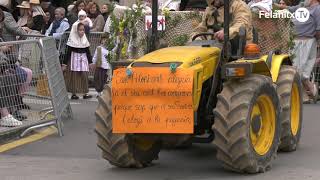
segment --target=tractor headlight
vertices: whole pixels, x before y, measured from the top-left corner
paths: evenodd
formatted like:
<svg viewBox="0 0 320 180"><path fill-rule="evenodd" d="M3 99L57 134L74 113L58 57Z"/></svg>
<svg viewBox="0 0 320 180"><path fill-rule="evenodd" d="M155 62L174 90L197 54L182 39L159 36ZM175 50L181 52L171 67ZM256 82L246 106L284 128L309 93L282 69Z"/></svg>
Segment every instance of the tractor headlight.
<svg viewBox="0 0 320 180"><path fill-rule="evenodd" d="M226 74L224 74L228 77L233 76L245 76L246 72L244 67L239 67L237 68L226 68Z"/></svg>
<svg viewBox="0 0 320 180"><path fill-rule="evenodd" d="M252 70L252 64L250 63L228 63L230 64L226 64L222 69L222 72L224 76L224 77L228 78L229 77L243 77L248 75L251 74Z"/></svg>

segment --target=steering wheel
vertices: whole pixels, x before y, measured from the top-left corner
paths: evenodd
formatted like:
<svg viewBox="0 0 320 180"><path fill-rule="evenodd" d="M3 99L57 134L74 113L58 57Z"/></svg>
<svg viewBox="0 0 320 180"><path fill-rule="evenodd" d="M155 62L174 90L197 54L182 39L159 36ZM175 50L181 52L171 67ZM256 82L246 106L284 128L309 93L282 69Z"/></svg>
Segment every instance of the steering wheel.
<svg viewBox="0 0 320 180"><path fill-rule="evenodd" d="M207 36L212 36L212 39L214 39L214 34L216 33L206 32L205 33L201 33L197 34L194 36L193 36L192 40L193 42L196 38L200 37L204 37L206 41L207 40L208 40Z"/></svg>

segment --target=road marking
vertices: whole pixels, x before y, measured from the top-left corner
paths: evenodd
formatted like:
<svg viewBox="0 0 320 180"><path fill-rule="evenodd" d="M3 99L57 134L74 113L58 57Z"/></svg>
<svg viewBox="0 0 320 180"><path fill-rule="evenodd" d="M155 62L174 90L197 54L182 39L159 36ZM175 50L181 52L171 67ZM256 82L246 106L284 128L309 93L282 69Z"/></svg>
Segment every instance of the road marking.
<svg viewBox="0 0 320 180"><path fill-rule="evenodd" d="M9 150L13 149L17 147L37 141L51 135L56 133L58 132L56 128L53 126L52 126L40 131L35 134L29 136L12 142L2 145L0 145L0 153L2 153Z"/></svg>

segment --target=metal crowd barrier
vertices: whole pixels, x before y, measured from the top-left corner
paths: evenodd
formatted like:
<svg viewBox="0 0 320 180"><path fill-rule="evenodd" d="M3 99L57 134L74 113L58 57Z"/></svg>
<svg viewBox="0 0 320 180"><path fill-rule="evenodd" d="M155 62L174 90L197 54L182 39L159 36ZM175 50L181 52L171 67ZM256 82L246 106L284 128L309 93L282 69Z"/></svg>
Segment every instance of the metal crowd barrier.
<svg viewBox="0 0 320 180"><path fill-rule="evenodd" d="M16 119L20 120L23 125L14 127L0 127L0 136L11 132L22 131L22 137L31 131L35 129L53 125L57 127L60 136L63 136L62 123L62 117L65 113L69 118L73 118L72 112L66 88L64 79L59 60L59 52L56 47L56 42L52 37L32 36L28 36L28 40L4 42L0 42L0 109L2 113L7 111Z"/></svg>

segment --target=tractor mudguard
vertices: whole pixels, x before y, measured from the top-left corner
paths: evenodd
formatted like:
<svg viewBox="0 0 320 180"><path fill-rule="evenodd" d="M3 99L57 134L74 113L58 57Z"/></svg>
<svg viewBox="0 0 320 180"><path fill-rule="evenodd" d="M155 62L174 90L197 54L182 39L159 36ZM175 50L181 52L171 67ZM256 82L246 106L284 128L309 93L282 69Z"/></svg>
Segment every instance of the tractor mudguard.
<svg viewBox="0 0 320 180"><path fill-rule="evenodd" d="M265 60L261 59L247 60L241 59L225 64L222 68L223 78L240 78L245 77L253 73L255 74L259 74L264 75L271 77L270 69L269 68Z"/></svg>
<svg viewBox="0 0 320 180"><path fill-rule="evenodd" d="M243 77L248 75L252 73L265 75L271 77L273 82L275 83L277 81L282 64L283 65L292 65L292 63L289 57L289 55L285 54L281 55L273 55L271 63L271 67L269 67L267 63L268 55L262 56L261 59L248 60L242 59L238 60L228 63L222 68L222 72L225 78L239 77Z"/></svg>
<svg viewBox="0 0 320 180"><path fill-rule="evenodd" d="M273 55L272 59L270 72L271 72L273 82L276 82L278 78L280 70L282 65L292 65L292 61L290 60L289 55L285 54L280 54L282 55ZM267 56L263 56L262 59L266 61L267 60Z"/></svg>

